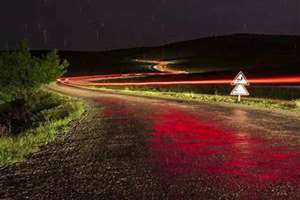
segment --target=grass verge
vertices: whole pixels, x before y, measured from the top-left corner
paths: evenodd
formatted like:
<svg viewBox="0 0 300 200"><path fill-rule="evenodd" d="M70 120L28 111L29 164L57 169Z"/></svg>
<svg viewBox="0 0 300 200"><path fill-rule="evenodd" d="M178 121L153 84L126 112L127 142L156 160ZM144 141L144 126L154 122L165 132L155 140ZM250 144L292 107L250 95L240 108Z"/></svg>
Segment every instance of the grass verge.
<svg viewBox="0 0 300 200"><path fill-rule="evenodd" d="M38 151L40 146L48 143L54 140L58 135L58 133L65 133L69 130L70 126L68 126L71 121L79 119L82 115L86 109L86 105L82 101L72 98L67 97L50 92L44 92L46 91L40 93L38 99L40 100L34 104L34 109L38 110L35 116L36 120L35 125L33 128L28 129L22 133L15 136L4 136L0 137L0 165L15 163L23 160L30 154Z"/></svg>
<svg viewBox="0 0 300 200"><path fill-rule="evenodd" d="M175 99L184 100L188 100L206 102L226 103L233 104L245 105L253 107L272 109L276 109L294 111L300 111L300 100L278 100L261 98L243 97L241 102L237 102L237 97L228 96L220 95L215 95L203 94L188 92L174 92L168 91L168 92L152 90L152 89L148 90L128 89L129 88L119 89L121 88L115 89L102 87L94 88L94 89L99 90L111 92L116 92L124 94L135 95L145 96L152 97L158 97Z"/></svg>
<svg viewBox="0 0 300 200"><path fill-rule="evenodd" d="M295 101L297 109L300 111L300 99Z"/></svg>

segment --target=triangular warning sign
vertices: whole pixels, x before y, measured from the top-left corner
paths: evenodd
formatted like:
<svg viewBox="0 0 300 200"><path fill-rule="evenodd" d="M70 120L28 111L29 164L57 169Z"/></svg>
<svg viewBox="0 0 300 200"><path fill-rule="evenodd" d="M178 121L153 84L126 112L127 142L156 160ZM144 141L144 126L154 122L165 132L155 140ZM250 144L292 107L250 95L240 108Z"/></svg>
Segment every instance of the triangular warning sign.
<svg viewBox="0 0 300 200"><path fill-rule="evenodd" d="M235 96L249 96L249 92L248 91L244 85L238 84L240 85L236 85L234 89L232 91L230 95Z"/></svg>
<svg viewBox="0 0 300 200"><path fill-rule="evenodd" d="M234 79L231 84L234 85L239 85L237 84L245 85L249 85L249 84L245 76L242 71L238 73L238 74Z"/></svg>

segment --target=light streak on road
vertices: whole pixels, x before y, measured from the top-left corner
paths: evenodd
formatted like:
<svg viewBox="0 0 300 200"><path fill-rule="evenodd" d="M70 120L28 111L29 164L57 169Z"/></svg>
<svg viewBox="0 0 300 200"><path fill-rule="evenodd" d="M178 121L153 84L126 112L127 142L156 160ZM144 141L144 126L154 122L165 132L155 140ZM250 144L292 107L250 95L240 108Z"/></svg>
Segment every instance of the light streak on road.
<svg viewBox="0 0 300 200"><path fill-rule="evenodd" d="M171 69L168 65L177 62L175 61L165 61L153 60L139 59L135 59L134 62L140 62L154 64L152 68L159 72L147 73L134 73L118 74L100 75L82 76L61 78L57 80L59 83L68 85L83 86L137 86L172 85L228 85L232 83L232 79L216 79L188 80L166 81L144 81L142 82L137 80L134 82L113 82L114 80L119 79L139 78L143 77L160 76L162 77L170 75L177 75L188 74L188 72ZM258 84L263 85L263 84L286 85L293 84L300 85L300 75L295 76L277 77L273 77L253 78L248 80L250 84ZM104 80L108 82L98 82Z"/></svg>
<svg viewBox="0 0 300 200"><path fill-rule="evenodd" d="M172 74L187 74L188 72L180 70L173 69L168 66L171 64L173 64L177 62L176 60L165 61L153 60L140 59L136 59L133 61L137 62L153 64L152 69L153 69L160 72Z"/></svg>
<svg viewBox="0 0 300 200"><path fill-rule="evenodd" d="M104 83L94 82L98 80L122 78L138 77L143 76L141 77L161 76L170 75L170 73L133 73L129 74L124 74L102 75L87 76L71 77L61 78L57 81L63 84L82 86L138 86L161 85L217 85L229 85L233 80L225 79L200 80L180 81L160 81L138 82L108 82ZM250 84L275 84L280 85L295 84L300 84L300 76L295 76L291 77L275 77L257 78L249 79Z"/></svg>

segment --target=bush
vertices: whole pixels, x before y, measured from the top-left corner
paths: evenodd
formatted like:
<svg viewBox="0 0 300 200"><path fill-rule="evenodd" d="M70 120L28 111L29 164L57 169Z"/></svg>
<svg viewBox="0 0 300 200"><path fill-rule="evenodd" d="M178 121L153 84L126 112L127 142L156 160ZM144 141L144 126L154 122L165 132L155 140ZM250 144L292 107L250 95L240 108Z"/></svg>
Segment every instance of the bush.
<svg viewBox="0 0 300 200"><path fill-rule="evenodd" d="M8 135L9 131L8 129L7 131L7 127L2 125L0 125L0 138Z"/></svg>
<svg viewBox="0 0 300 200"><path fill-rule="evenodd" d="M61 62L57 54L56 50L52 51L46 55L39 58L31 56L28 46L26 42L21 42L17 51L11 52L5 52L0 55L0 99L9 102L13 101L17 99L25 99L31 95L39 89L42 85L47 84L55 80L64 73L66 68L68 65L67 61Z"/></svg>
<svg viewBox="0 0 300 200"><path fill-rule="evenodd" d="M39 111L36 110L35 127L26 130L20 134L13 136L15 137L8 136L5 134L1 136L1 126L0 129L0 164L5 164L12 163L23 160L26 156L38 150L40 145L46 144L54 140L57 135L59 130L63 133L67 131L68 125L70 121L77 119L81 116L85 109L85 105L80 101L58 95L44 92L40 92L34 95L40 100L38 103ZM52 100L48 101L48 98Z"/></svg>
<svg viewBox="0 0 300 200"><path fill-rule="evenodd" d="M57 77L62 75L68 65L67 61L61 62L57 54L56 50L50 52L46 55L42 56L41 58L33 57L30 52L27 43L23 41L20 44L18 50L11 52L5 52L0 54L0 97L1 101L0 112L0 126L3 127L13 135L15 135L33 126L36 119L36 113L48 106L48 108L59 104L56 99L51 99L51 95L41 95L40 87L57 79ZM44 101L47 99L54 102L45 104Z"/></svg>

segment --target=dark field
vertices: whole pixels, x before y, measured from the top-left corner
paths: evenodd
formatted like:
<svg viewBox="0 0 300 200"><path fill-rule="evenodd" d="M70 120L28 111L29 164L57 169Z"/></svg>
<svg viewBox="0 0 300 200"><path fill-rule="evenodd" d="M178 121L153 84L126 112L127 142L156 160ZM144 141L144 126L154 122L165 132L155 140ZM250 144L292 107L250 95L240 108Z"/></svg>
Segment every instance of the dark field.
<svg viewBox="0 0 300 200"><path fill-rule="evenodd" d="M213 73L231 73L235 74L242 69L247 74L251 76L265 75L269 76L276 75L300 74L300 36L294 36L266 35L244 34L231 35L205 38L190 41L175 43L157 47L140 48L116 50L105 52L82 52L60 51L61 57L67 59L71 65L66 75L79 75L102 74L118 73L147 72L152 71L149 64L145 63L136 63L132 59L165 60L173 60L177 61L169 66L175 69L198 73L210 72ZM35 54L42 54L36 50Z"/></svg>
<svg viewBox="0 0 300 200"><path fill-rule="evenodd" d="M298 36L261 35L247 34L235 34L237 35L232 35L206 38L167 45L158 48L154 48L145 54L150 59L158 59L162 57L166 60L177 60L180 62L170 65L179 70L186 70L190 72L198 72L229 71L235 71L242 70L248 73L254 73L258 76L258 73L274 74L291 73L300 73L299 62L300 64L300 37Z"/></svg>

